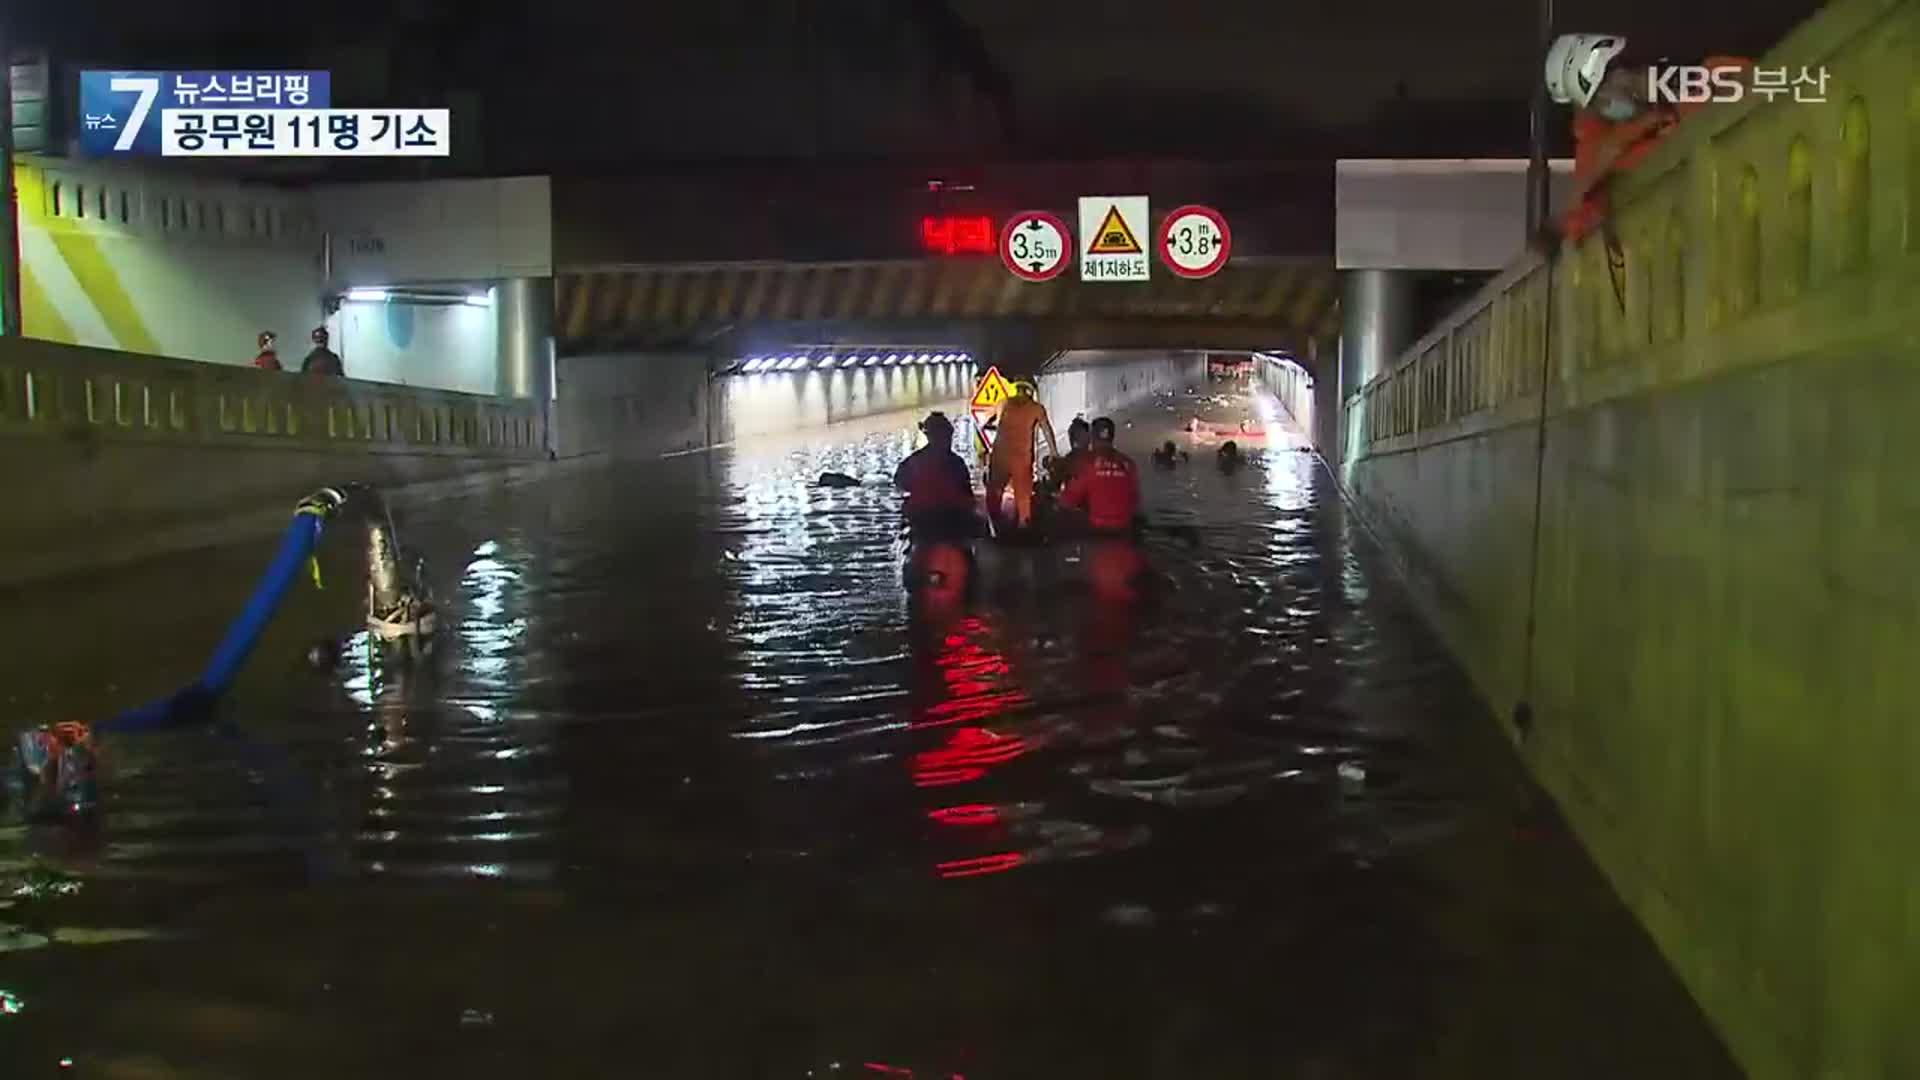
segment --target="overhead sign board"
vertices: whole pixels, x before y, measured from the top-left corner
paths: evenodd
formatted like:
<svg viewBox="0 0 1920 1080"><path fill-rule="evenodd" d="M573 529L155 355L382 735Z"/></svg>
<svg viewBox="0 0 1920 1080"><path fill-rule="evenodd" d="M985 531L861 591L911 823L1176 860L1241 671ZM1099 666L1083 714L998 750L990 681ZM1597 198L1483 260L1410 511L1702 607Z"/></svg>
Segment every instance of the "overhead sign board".
<svg viewBox="0 0 1920 1080"><path fill-rule="evenodd" d="M1053 214L1042 211L1022 211L1011 218L1001 236L999 246L1001 259L1011 272L1025 280L1038 282L1048 280L1060 274L1069 262L1072 238L1065 223Z"/></svg>
<svg viewBox="0 0 1920 1080"><path fill-rule="evenodd" d="M977 450L983 456L990 452L1000 407L1015 394L1013 384L1002 376L996 366L990 366L978 381L970 406Z"/></svg>
<svg viewBox="0 0 1920 1080"><path fill-rule="evenodd" d="M1082 196L1078 204L1081 280L1089 282L1147 281L1150 277L1150 259L1140 238L1149 236L1150 209L1148 196Z"/></svg>
<svg viewBox="0 0 1920 1080"><path fill-rule="evenodd" d="M1161 226L1158 245L1162 261L1177 275L1187 278L1204 278L1215 274L1226 264L1231 248L1231 235L1224 216L1214 209L1198 205L1185 205L1171 212Z"/></svg>

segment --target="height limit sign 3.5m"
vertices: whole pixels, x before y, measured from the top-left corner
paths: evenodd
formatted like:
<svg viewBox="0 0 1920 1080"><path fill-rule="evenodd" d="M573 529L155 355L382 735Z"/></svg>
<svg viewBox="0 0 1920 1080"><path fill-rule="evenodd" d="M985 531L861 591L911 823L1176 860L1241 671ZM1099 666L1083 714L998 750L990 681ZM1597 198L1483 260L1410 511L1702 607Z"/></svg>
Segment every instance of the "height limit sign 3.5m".
<svg viewBox="0 0 1920 1080"><path fill-rule="evenodd" d="M1158 245L1162 260L1175 274L1187 278L1204 278L1215 274L1226 264L1231 248L1231 235L1223 215L1211 208L1198 205L1186 205L1173 210L1162 224Z"/></svg>
<svg viewBox="0 0 1920 1080"><path fill-rule="evenodd" d="M1048 280L1060 274L1068 264L1071 247L1071 237L1064 222L1050 212L1029 210L1020 212L1011 217L1001 235L999 248L1001 259L1011 272L1022 279L1038 282Z"/></svg>
<svg viewBox="0 0 1920 1080"><path fill-rule="evenodd" d="M1109 282L1148 281L1150 276L1150 259L1142 243L1142 237L1149 237L1149 198L1145 196L1097 196L1079 198L1080 279L1087 282Z"/></svg>

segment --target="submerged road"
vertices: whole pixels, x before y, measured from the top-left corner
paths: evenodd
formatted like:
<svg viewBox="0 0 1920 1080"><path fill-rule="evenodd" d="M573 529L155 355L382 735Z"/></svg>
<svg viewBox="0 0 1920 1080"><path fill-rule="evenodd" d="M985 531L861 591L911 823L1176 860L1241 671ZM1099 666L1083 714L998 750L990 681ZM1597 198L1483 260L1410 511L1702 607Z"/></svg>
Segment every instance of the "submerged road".
<svg viewBox="0 0 1920 1080"><path fill-rule="evenodd" d="M1424 631L1308 453L1254 441L1248 467L1223 476L1204 440L1172 471L1149 468L1146 452L1196 409L1232 420L1248 403L1185 398L1125 416L1154 519L1196 528L1197 544L1155 536L1150 555L1169 585L1152 605L1118 610L1087 595L1075 549L985 549L980 602L948 625L913 624L901 592L897 497L883 487L814 488L823 470L884 478L916 437L901 427L572 474L485 498L398 508L403 542L426 553L453 620L432 663L398 677L372 670L357 647L332 671L306 663L311 641L354 624L357 538L331 536L323 590L302 587L264 643L232 703L243 740L188 733L123 740L107 747L107 815L99 836L11 828L0 844L0 1076L162 1077L491 1076L1073 1078L1717 1077L1738 1075L1684 991L1537 794L1458 670ZM5 725L101 715L171 689L199 666L271 553L271 541L254 541L16 597L6 612Z"/></svg>

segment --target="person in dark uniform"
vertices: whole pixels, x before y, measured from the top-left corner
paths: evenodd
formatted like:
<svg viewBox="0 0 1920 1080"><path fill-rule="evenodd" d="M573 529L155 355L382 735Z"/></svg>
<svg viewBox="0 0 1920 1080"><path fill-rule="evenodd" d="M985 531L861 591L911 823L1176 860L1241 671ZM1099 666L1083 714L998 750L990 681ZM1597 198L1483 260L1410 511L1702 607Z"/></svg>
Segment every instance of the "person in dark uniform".
<svg viewBox="0 0 1920 1080"><path fill-rule="evenodd" d="M340 357L328 348L329 335L325 326L314 328L310 338L315 345L302 362L301 372L329 376L344 377L344 368Z"/></svg>

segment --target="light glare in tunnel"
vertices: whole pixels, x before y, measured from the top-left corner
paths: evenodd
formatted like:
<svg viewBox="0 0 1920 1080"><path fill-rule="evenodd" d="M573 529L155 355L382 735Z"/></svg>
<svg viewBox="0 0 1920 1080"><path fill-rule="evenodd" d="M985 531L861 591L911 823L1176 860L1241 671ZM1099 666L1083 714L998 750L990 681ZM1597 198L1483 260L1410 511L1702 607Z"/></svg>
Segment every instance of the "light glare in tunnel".
<svg viewBox="0 0 1920 1080"><path fill-rule="evenodd" d="M869 355L866 360L864 366L873 366L879 363L881 358L876 354L874 355Z"/></svg>
<svg viewBox="0 0 1920 1080"><path fill-rule="evenodd" d="M829 355L822 358L820 362L816 365L816 369L826 369L834 367L837 359L833 356Z"/></svg>
<svg viewBox="0 0 1920 1080"><path fill-rule="evenodd" d="M900 358L899 354L889 354L886 359L886 364L891 365L899 364Z"/></svg>

